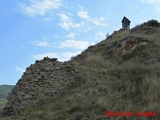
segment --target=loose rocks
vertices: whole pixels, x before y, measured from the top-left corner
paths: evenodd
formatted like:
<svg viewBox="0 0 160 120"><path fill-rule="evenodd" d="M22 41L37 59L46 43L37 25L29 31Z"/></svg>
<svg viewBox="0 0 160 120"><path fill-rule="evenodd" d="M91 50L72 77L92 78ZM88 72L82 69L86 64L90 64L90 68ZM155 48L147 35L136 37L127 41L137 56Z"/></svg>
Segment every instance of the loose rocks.
<svg viewBox="0 0 160 120"><path fill-rule="evenodd" d="M58 62L56 58L51 59L47 57L46 56L43 60L39 61L37 60L35 64L31 65L29 66L31 67L26 68L26 70L13 89L8 98L8 102L5 108L3 109L2 114L5 115L12 115L16 114L20 111L26 108L31 107L38 102L36 98L40 97L38 96L50 97L54 97L65 91L67 87L71 86L75 78L75 73L79 72L78 71L73 65L69 65L66 63Z"/></svg>

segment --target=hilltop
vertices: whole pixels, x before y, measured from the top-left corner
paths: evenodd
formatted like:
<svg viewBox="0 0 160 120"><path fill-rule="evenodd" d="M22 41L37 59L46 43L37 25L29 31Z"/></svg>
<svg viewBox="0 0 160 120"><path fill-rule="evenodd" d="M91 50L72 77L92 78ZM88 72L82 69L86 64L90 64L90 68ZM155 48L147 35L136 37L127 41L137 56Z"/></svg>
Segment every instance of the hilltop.
<svg viewBox="0 0 160 120"><path fill-rule="evenodd" d="M3 120L11 119L22 120L80 120L121 120L156 120L160 119L160 93L159 95L160 87L160 71L159 73L160 65L160 23L154 19L128 30L120 30L115 32L107 38L96 45L88 47L85 51L68 61L63 63L54 58L45 58L41 61L37 61L32 65L26 69L26 71L20 79L12 91L8 100L8 102L2 113L5 117L0 118ZM106 117L106 113L108 110L118 112L128 112L130 111L136 114L138 112L152 112L155 114L151 114L145 118L144 114L138 117L134 116L129 117L125 116L121 117L114 116Z"/></svg>

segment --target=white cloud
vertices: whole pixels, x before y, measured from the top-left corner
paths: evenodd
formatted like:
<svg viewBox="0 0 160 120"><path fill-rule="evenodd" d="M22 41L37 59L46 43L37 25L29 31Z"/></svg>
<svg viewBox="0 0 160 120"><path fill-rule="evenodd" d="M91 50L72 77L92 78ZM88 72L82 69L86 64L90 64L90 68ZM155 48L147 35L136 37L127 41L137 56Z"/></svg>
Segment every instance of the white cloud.
<svg viewBox="0 0 160 120"><path fill-rule="evenodd" d="M45 53L43 54L38 54L34 56L34 59L38 60L43 59L43 58L49 56L47 57L53 58L57 58L58 54L56 53Z"/></svg>
<svg viewBox="0 0 160 120"><path fill-rule="evenodd" d="M48 56L50 58L58 58L58 60L63 62L66 61L71 60L69 59L73 56L77 56L76 55L80 54L80 51L75 51L77 52L68 52L58 53L52 52L48 53L40 54L35 55L34 58L35 60L39 60L43 59L43 58Z"/></svg>
<svg viewBox="0 0 160 120"><path fill-rule="evenodd" d="M97 26L104 27L107 25L103 22L105 19L104 17L97 18L93 18L89 16L87 11L82 8L84 7L80 7L80 8L77 14L80 18L87 20L87 22L90 22Z"/></svg>
<svg viewBox="0 0 160 120"><path fill-rule="evenodd" d="M76 35L76 33L72 32L70 32L67 36L67 38L71 39L75 39Z"/></svg>
<svg viewBox="0 0 160 120"><path fill-rule="evenodd" d="M87 11L86 11L82 9L81 8L78 12L78 16L81 18L85 19L89 19L90 18Z"/></svg>
<svg viewBox="0 0 160 120"><path fill-rule="evenodd" d="M21 73L25 72L25 69L20 67L17 67L16 65L16 70Z"/></svg>
<svg viewBox="0 0 160 120"><path fill-rule="evenodd" d="M143 2L151 3L160 2L160 0L140 0Z"/></svg>
<svg viewBox="0 0 160 120"><path fill-rule="evenodd" d="M83 22L79 23L73 23L72 19L68 16L65 14L59 14L59 15L61 22L59 25L60 25L63 29L68 30L71 28L80 28L85 25L84 24Z"/></svg>
<svg viewBox="0 0 160 120"><path fill-rule="evenodd" d="M105 35L107 34L104 32L99 31L99 32L96 33L95 40L96 41L104 40L106 37Z"/></svg>
<svg viewBox="0 0 160 120"><path fill-rule="evenodd" d="M80 50L83 50L87 48L88 46L93 45L95 44L92 42L91 43L87 41L73 40L67 40L65 41L60 44L60 48L72 48Z"/></svg>
<svg viewBox="0 0 160 120"><path fill-rule="evenodd" d="M141 0L141 2L145 2L149 4L153 5L154 9L158 12L160 11L160 0Z"/></svg>
<svg viewBox="0 0 160 120"><path fill-rule="evenodd" d="M88 21L90 21L94 24L98 26L105 27L106 25L103 21L106 19L102 17L98 18L93 18Z"/></svg>
<svg viewBox="0 0 160 120"><path fill-rule="evenodd" d="M19 5L21 8L23 13L31 17L38 15L45 15L46 13L47 12L51 10L59 8L61 5L62 7L62 1L60 0L30 0L30 5L23 4L19 4Z"/></svg>
<svg viewBox="0 0 160 120"><path fill-rule="evenodd" d="M44 41L32 41L32 44L37 46L48 47L49 45L49 43Z"/></svg>
<svg viewBox="0 0 160 120"><path fill-rule="evenodd" d="M50 21L54 19L50 17L45 17L47 18L43 18L43 21Z"/></svg>
<svg viewBox="0 0 160 120"><path fill-rule="evenodd" d="M80 51L75 51L77 52L69 52L61 53L59 56L59 60L63 62L64 61L70 60L71 58L72 57L77 55L81 53Z"/></svg>

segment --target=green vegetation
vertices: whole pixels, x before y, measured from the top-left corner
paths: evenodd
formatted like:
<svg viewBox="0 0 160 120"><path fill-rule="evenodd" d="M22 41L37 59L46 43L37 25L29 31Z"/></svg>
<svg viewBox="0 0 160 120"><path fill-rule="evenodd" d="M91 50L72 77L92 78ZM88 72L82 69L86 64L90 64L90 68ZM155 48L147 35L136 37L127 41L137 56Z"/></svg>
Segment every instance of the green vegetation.
<svg viewBox="0 0 160 120"><path fill-rule="evenodd" d="M145 25L155 27L159 27L160 25L160 23L156 20L149 20L149 21L145 23Z"/></svg>
<svg viewBox="0 0 160 120"><path fill-rule="evenodd" d="M0 95L4 95L4 97L7 97L8 95L8 93L10 93L14 86L15 85L0 85Z"/></svg>
<svg viewBox="0 0 160 120"><path fill-rule="evenodd" d="M94 46L89 47L89 48L68 62L68 64L74 64L79 70L79 74L77 74L75 82L70 89L54 99L50 98L39 98L39 104L32 108L26 110L22 112L18 116L4 117L3 116L2 120L10 120L14 119L19 120L160 120L160 86L160 43L159 39L160 35L156 33L160 31L160 28L152 28L156 31L149 35L131 33L128 31L120 31L116 34ZM135 37L140 37L148 40L148 44L144 46L140 46L136 47L133 51L123 55L116 52L120 40L124 39L129 36ZM135 113L139 111L144 112L152 111L157 113L156 117L138 117L134 116L130 117L109 117L107 118L105 114L107 110L119 112L126 112L130 111Z"/></svg>
<svg viewBox="0 0 160 120"><path fill-rule="evenodd" d="M3 109L7 101L7 98L6 98L11 91L13 89L14 85L0 85L0 110Z"/></svg>
<svg viewBox="0 0 160 120"><path fill-rule="evenodd" d="M4 108L7 101L7 99L5 98L0 98L0 110L2 110Z"/></svg>

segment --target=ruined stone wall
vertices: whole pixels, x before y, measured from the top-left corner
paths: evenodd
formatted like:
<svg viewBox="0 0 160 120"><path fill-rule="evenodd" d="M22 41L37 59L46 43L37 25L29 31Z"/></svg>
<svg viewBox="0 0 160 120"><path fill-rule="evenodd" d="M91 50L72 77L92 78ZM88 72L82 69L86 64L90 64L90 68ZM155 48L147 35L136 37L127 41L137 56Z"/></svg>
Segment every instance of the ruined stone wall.
<svg viewBox="0 0 160 120"><path fill-rule="evenodd" d="M22 76L19 80L9 96L7 105L6 106L3 111L3 114L6 115L11 115L15 114L24 109L32 106L37 103L37 98L40 96L45 96L54 97L58 95L62 92L66 90L66 88L70 86L74 80L75 78L75 73L77 73L79 71L71 65L67 65L66 63L58 62L56 58L51 59L47 57L40 61L36 61L36 63L27 68L23 75Z"/></svg>

